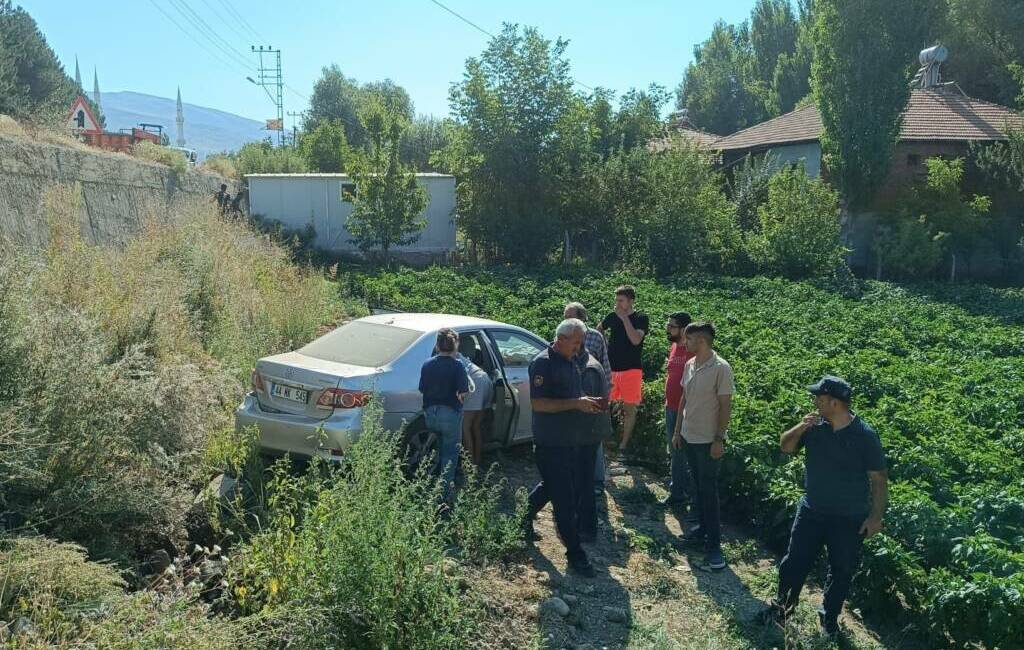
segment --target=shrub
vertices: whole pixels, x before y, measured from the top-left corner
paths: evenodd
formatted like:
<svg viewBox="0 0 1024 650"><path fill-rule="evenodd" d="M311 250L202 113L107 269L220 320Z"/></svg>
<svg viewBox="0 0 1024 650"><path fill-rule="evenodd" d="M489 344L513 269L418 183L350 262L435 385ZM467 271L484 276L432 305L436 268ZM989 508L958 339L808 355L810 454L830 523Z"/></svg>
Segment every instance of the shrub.
<svg viewBox="0 0 1024 650"><path fill-rule="evenodd" d="M299 173L308 171L309 167L305 160L295 148L290 146L274 147L268 139L258 143L254 142L245 144L234 156L235 164L239 174L243 176L256 173Z"/></svg>
<svg viewBox="0 0 1024 650"><path fill-rule="evenodd" d="M760 232L747 237L750 257L765 271L793 278L828 276L841 266L844 250L840 241L839 207L838 194L822 180L808 177L802 165L779 171L769 182L768 201L758 209Z"/></svg>
<svg viewBox="0 0 1024 650"><path fill-rule="evenodd" d="M132 145L132 155L138 158L161 164L170 167L175 176L179 178L183 177L186 173L188 169L188 164L184 155L181 151L177 150L150 142L146 141Z"/></svg>
<svg viewBox="0 0 1024 650"><path fill-rule="evenodd" d="M209 156L201 163L200 168L223 177L231 179L239 179L239 174L238 169L233 159L229 156L225 154L217 154Z"/></svg>
<svg viewBox="0 0 1024 650"><path fill-rule="evenodd" d="M941 262L944 255L942 241L945 235L932 232L923 216L917 219L905 217L891 218L880 227L875 239L875 249L878 265L878 274L901 279L927 279L932 275Z"/></svg>
<svg viewBox="0 0 1024 650"><path fill-rule="evenodd" d="M277 465L269 488L270 520L233 558L229 577L234 598L244 612L275 611L290 620L291 641L299 647L406 648L469 648L480 616L479 603L461 592L455 563L444 555L450 539L462 545L462 553L475 559L497 558L510 548L517 515L498 514L496 506L502 488L486 481L464 493L455 504L450 523L440 519L437 504L441 488L435 480L421 474L408 481L404 478L396 436L382 430L377 415L366 414L360 439L350 448L343 469L337 470L315 461L303 476L288 475L283 465Z"/></svg>

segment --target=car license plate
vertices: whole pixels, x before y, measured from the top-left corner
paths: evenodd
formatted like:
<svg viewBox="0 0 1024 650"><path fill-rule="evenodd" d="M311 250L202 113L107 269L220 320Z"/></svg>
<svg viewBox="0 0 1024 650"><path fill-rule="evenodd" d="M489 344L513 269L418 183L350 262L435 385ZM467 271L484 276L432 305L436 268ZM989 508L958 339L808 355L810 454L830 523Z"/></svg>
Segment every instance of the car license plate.
<svg viewBox="0 0 1024 650"><path fill-rule="evenodd" d="M308 391L295 387L274 383L271 392L272 396L301 403L306 403L308 399Z"/></svg>

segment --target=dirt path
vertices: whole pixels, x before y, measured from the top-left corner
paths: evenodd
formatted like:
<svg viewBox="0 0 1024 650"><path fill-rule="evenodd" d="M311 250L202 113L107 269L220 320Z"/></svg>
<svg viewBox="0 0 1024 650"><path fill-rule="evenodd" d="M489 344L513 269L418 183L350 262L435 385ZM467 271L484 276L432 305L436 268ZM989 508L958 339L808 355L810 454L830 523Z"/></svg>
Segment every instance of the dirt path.
<svg viewBox="0 0 1024 650"><path fill-rule="evenodd" d="M699 569L702 553L690 553L680 547L677 540L685 523L656 501L667 494L661 479L640 468L614 466L612 481L604 498L599 501L600 522L597 543L585 547L599 575L590 580L567 575L564 551L555 533L550 507L541 512L535 527L542 538L530 547L526 562L509 567L502 576L484 572L474 579L500 624L489 635L491 647L602 649L643 649L850 648L919 648L909 634L889 631L879 634L868 629L855 613L845 612L842 621L849 634L836 647L819 634L815 611L821 601L821 590L812 586L787 630L764 628L752 620L774 591L778 558L733 527L724 527L724 548L730 567L718 573ZM538 478L529 449L519 449L491 459L499 463L513 487L532 487ZM568 613L555 611L554 596L569 606Z"/></svg>

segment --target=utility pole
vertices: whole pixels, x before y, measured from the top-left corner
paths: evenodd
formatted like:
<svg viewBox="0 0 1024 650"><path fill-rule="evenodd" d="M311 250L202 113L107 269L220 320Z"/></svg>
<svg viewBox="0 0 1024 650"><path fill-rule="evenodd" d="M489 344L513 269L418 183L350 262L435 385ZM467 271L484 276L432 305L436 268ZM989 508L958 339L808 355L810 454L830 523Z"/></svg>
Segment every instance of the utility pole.
<svg viewBox="0 0 1024 650"><path fill-rule="evenodd" d="M278 133L278 146L283 145L284 123L283 88L284 84L281 63L281 49L274 49L270 46L251 46L251 51L259 57L258 81L248 77L249 81L264 88L276 108L276 121L271 125L268 119L268 125L273 127Z"/></svg>
<svg viewBox="0 0 1024 650"><path fill-rule="evenodd" d="M293 119L293 127L292 146L298 146L297 133L297 117L303 117L305 112L303 111L297 112L291 111L286 114Z"/></svg>

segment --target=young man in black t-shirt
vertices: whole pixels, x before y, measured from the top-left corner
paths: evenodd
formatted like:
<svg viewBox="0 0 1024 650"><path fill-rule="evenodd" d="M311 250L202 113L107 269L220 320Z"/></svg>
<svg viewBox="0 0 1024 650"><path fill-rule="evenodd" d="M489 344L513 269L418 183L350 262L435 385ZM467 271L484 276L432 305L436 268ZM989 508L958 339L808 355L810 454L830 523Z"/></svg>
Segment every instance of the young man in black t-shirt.
<svg viewBox="0 0 1024 650"><path fill-rule="evenodd" d="M642 400L642 357L643 343L649 328L649 319L645 314L634 311L636 292L632 286L624 285L615 290L615 310L603 319L598 329L609 338L609 357L612 373L612 388L609 400L621 406L622 418L622 429L619 450L625 453L635 425L637 408Z"/></svg>

